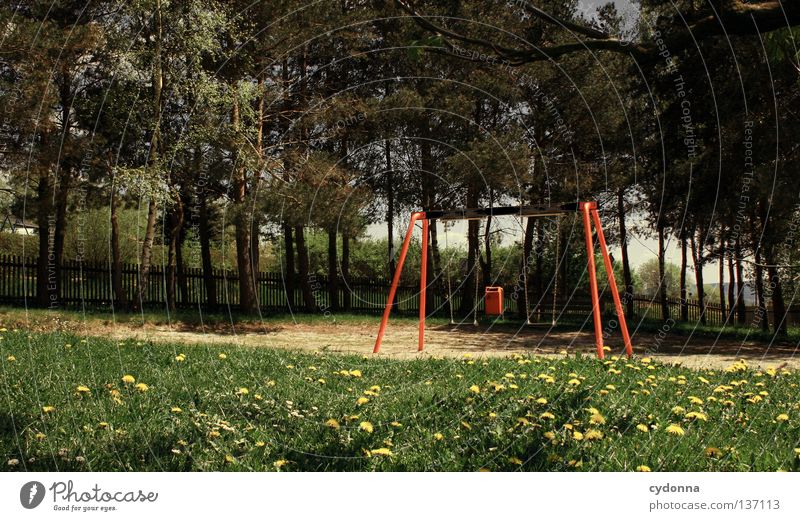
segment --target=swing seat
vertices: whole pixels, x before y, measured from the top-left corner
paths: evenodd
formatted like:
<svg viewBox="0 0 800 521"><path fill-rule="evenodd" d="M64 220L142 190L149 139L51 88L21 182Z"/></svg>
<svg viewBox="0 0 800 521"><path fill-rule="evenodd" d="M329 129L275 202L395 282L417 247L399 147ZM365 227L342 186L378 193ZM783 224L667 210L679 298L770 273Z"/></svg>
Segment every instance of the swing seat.
<svg viewBox="0 0 800 521"><path fill-rule="evenodd" d="M503 316L503 287L498 287L488 286L485 290L485 314L491 316Z"/></svg>

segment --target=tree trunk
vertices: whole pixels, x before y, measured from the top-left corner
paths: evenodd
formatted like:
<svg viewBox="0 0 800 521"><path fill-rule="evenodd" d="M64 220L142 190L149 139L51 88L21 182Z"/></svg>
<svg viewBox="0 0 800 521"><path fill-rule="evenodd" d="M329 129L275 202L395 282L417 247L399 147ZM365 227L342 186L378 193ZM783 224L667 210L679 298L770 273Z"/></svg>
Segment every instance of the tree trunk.
<svg viewBox="0 0 800 521"><path fill-rule="evenodd" d="M292 227L288 223L284 222L283 229L285 256L285 274L284 276L287 302L290 312L295 306L295 286L296 279L295 266L294 243Z"/></svg>
<svg viewBox="0 0 800 521"><path fill-rule="evenodd" d="M388 279L392 281L396 269L396 265L394 247L394 214L395 210L394 175L392 168L391 147L388 138L385 142L386 180L387 208L386 222L387 220L387 233ZM398 305L397 294L395 294L395 298L392 304L394 310L396 311Z"/></svg>
<svg viewBox="0 0 800 521"><path fill-rule="evenodd" d="M777 336L784 337L788 335L786 319L786 308L782 292L782 287L778 270L775 265L776 261L772 245L766 249L766 259L768 276L771 293L771 297L773 316L773 333Z"/></svg>
<svg viewBox="0 0 800 521"><path fill-rule="evenodd" d="M165 276L167 307L170 312L174 313L176 309L177 287L177 262L180 237L183 225L183 209L181 201L179 199L169 213L169 225L168 236L169 240L168 251L168 257Z"/></svg>
<svg viewBox="0 0 800 521"><path fill-rule="evenodd" d="M313 292L309 275L309 261L308 250L305 242L304 233L304 227L302 226L295 226L294 231L297 250L298 270L299 280L304 302L305 311L312 314L316 309Z"/></svg>
<svg viewBox="0 0 800 521"><path fill-rule="evenodd" d="M257 285L260 268L260 225L257 219L253 216L251 235L251 266Z"/></svg>
<svg viewBox="0 0 800 521"><path fill-rule="evenodd" d="M176 249L176 258L177 282L181 301L184 306L190 303L190 299L187 276L186 275L186 266L184 256L183 254L185 242L185 228L183 225L182 227Z"/></svg>
<svg viewBox="0 0 800 521"><path fill-rule="evenodd" d="M760 245L757 245L754 253L755 269L755 280L756 290L757 308L755 320L757 320L762 331L767 332L769 329L769 323L766 306L763 270L761 263L761 250Z"/></svg>
<svg viewBox="0 0 800 521"><path fill-rule="evenodd" d="M163 27L162 23L161 0L156 0L154 16L155 30L153 35L155 43L154 59L152 77L153 96L152 100L153 110L153 130L150 144L149 155L146 167L151 168L158 165L162 145L160 128L161 118L163 79L163 71L161 59L162 31ZM147 221L140 259L138 282L138 295L134 304L136 310L141 309L144 305L149 284L149 277L151 269L151 260L158 206L155 194L150 194L149 199Z"/></svg>
<svg viewBox="0 0 800 521"><path fill-rule="evenodd" d="M438 238L438 222L433 218L429 223L430 247L429 256L433 268L428 278L429 289L426 293L427 299L427 309L430 310L435 307L431 304L434 291L441 293L440 288L442 288L445 277L443 267L441 261L441 253L439 249Z"/></svg>
<svg viewBox="0 0 800 521"><path fill-rule="evenodd" d="M536 219L528 218L526 222L522 250L522 255L520 269L520 274L518 278L521 289L517 303L518 307L518 315L520 319L528 320L530 311L528 308L529 296L529 268L531 261L535 224Z"/></svg>
<svg viewBox="0 0 800 521"><path fill-rule="evenodd" d="M50 238L54 230L51 231L50 211L51 207L51 182L49 174L41 174L37 188L37 197L38 207L37 211L38 237L39 250L37 264L37 301L40 306L49 307L53 301L55 306L59 305L51 296L51 279L53 275L50 268L51 260Z"/></svg>
<svg viewBox="0 0 800 521"><path fill-rule="evenodd" d="M687 241L685 231L682 230L680 236L681 259L680 276L680 320L684 322L688 322L687 282L686 278L687 272L687 266L688 262L687 257Z"/></svg>
<svg viewBox="0 0 800 521"><path fill-rule="evenodd" d="M342 249L341 272L343 280L348 281L350 277L350 273L349 269L350 263L350 238L347 233L342 233ZM345 291L344 296L343 309L346 311L350 311L352 306L351 291Z"/></svg>
<svg viewBox="0 0 800 521"><path fill-rule="evenodd" d="M217 299L216 282L211 255L211 227L209 221L209 212L207 198L205 191L205 187L203 187L199 196L199 235L204 286L206 291L206 303L207 309L215 310L218 304Z"/></svg>
<svg viewBox="0 0 800 521"><path fill-rule="evenodd" d="M64 259L63 260L64 249L67 227L67 217L68 195L72 179L72 175L67 165L59 169L61 173L61 178L56 188L54 235L53 239L54 277L55 287L51 289L51 293L60 303L62 279L61 270Z"/></svg>
<svg viewBox="0 0 800 521"><path fill-rule="evenodd" d="M156 221L158 213L158 206L155 199L151 198L148 205L148 211L144 238L141 251L138 282L138 290L137 299L134 305L135 310L141 310L147 300L147 295L151 265L152 249L155 233Z"/></svg>
<svg viewBox="0 0 800 521"><path fill-rule="evenodd" d="M459 316L466 317L472 313L473 309L476 304L475 300L476 284L476 275L478 271L476 253L478 249L479 235L479 222L471 219L468 223L468 250L466 272L464 283L462 285L462 297L459 309Z"/></svg>
<svg viewBox="0 0 800 521"><path fill-rule="evenodd" d="M662 319L666 322L670 319L670 312L667 300L665 273L665 232L662 224L657 224L658 242L658 265L660 282L659 289L659 300L661 308Z"/></svg>
<svg viewBox="0 0 800 521"><path fill-rule="evenodd" d="M726 312L725 287L724 285L725 279L725 274L724 270L725 264L725 260L724 253L721 252L718 263L719 292L719 303L721 312L721 316L724 317Z"/></svg>
<svg viewBox="0 0 800 521"><path fill-rule="evenodd" d="M234 215L235 235L237 254L237 262L239 289L239 310L245 314L256 314L259 310L256 293L255 282L252 266L251 244L252 240L252 214L248 211L247 196L247 186L246 171L244 165L236 165L233 177L234 192L233 199L235 206ZM231 125L235 133L240 130L240 110L238 96L238 89L235 85L233 91L233 103L231 117ZM234 150L234 154L238 154L238 150Z"/></svg>
<svg viewBox="0 0 800 521"><path fill-rule="evenodd" d="M632 274L629 261L627 235L625 206L624 195L624 189L620 189L617 194L617 206L619 219L620 235L620 241L623 273L624 293L623 298L626 308L626 314L631 318L634 314L633 287Z"/></svg>
<svg viewBox="0 0 800 521"><path fill-rule="evenodd" d="M120 238L118 218L118 197L116 188L112 186L110 205L111 217L110 215L112 266L112 288L114 296L115 309L118 311L127 309L128 305L127 296L122 283L122 265L120 249Z"/></svg>
<svg viewBox="0 0 800 521"><path fill-rule="evenodd" d="M705 304L705 297L703 277L703 272L702 270L704 261L702 254L697 245L695 236L695 232L693 232L690 238L691 249L695 273L697 292L697 298L700 309L700 320L703 325L706 325Z"/></svg>
<svg viewBox="0 0 800 521"><path fill-rule="evenodd" d="M339 287L338 280L339 278L337 262L337 233L335 228L328 231L328 284L329 300L331 309L335 311L339 310Z"/></svg>
<svg viewBox="0 0 800 521"><path fill-rule="evenodd" d="M746 311L744 293L746 289L743 275L742 256L741 242L739 237L737 237L734 250L737 286L736 306L737 314L737 323L743 326L746 322Z"/></svg>
<svg viewBox="0 0 800 521"><path fill-rule="evenodd" d="M735 319L736 305L735 299L736 285L736 279L734 270L733 249L729 247L728 256L728 289L727 294L729 311L728 320L732 325Z"/></svg>

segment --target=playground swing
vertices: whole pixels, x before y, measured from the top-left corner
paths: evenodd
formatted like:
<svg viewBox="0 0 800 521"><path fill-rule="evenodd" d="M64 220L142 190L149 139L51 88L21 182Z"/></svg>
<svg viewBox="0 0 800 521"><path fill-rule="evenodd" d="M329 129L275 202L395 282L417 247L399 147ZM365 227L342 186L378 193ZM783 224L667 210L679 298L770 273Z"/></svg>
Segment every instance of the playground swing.
<svg viewBox="0 0 800 521"><path fill-rule="evenodd" d="M530 326L549 326L553 327L556 325L557 299L559 287L558 284L558 273L561 263L560 241L561 237L561 216L555 216L556 220L556 239L555 258L556 264L554 270L551 318L551 322L531 322L531 313L529 305L528 267L528 260L524 256L524 246L523 249L523 254L521 271L523 280L524 301L525 325ZM524 245L524 237L525 229L521 217L519 222L522 232ZM537 305L537 309L541 310L541 307ZM537 314L541 318L541 311Z"/></svg>
<svg viewBox="0 0 800 521"><path fill-rule="evenodd" d="M378 354L384 336L400 277L416 222L421 221L422 227L419 322L418 352L423 350L426 313L427 261L429 234L429 220L468 220L483 219L490 216L517 215L521 218L556 216L577 212L582 215L586 247L596 348L598 358L604 359L603 337L592 232L592 222L595 228L618 318L627 356L632 356L632 347L621 302L596 203L592 202L578 202L552 206L513 206L471 209L437 210L412 213L392 282L373 351ZM477 304L474 310L474 320L477 324ZM476 303L478 282L476 268Z"/></svg>

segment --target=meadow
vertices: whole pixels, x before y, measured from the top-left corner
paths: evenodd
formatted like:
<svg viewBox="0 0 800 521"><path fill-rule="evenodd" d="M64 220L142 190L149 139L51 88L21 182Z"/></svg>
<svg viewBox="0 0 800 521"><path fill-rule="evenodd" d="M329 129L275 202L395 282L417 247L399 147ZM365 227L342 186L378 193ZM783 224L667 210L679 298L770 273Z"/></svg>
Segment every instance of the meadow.
<svg viewBox="0 0 800 521"><path fill-rule="evenodd" d="M522 353L503 358L423 358L408 360L237 346L162 344L0 328L0 453L5 471L250 471L368 471L375 470L420 471L791 471L800 468L800 374L782 367L757 370L740 361L723 370L697 371L659 364L656 359L609 356L603 363L589 356L530 357Z"/></svg>

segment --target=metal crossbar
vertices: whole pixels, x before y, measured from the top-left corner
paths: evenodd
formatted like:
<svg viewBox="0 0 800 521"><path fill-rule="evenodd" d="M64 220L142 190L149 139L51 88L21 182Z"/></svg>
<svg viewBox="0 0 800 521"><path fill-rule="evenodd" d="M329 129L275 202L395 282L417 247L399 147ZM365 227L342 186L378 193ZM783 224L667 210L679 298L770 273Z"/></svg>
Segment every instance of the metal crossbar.
<svg viewBox="0 0 800 521"><path fill-rule="evenodd" d="M445 220L473 220L484 219L490 216L494 216L515 215L523 217L538 217L555 216L567 213L573 213L579 211L579 203L567 203L553 206L536 205L514 206L503 206L484 208L466 208L442 210L426 210L424 213L428 219Z"/></svg>

